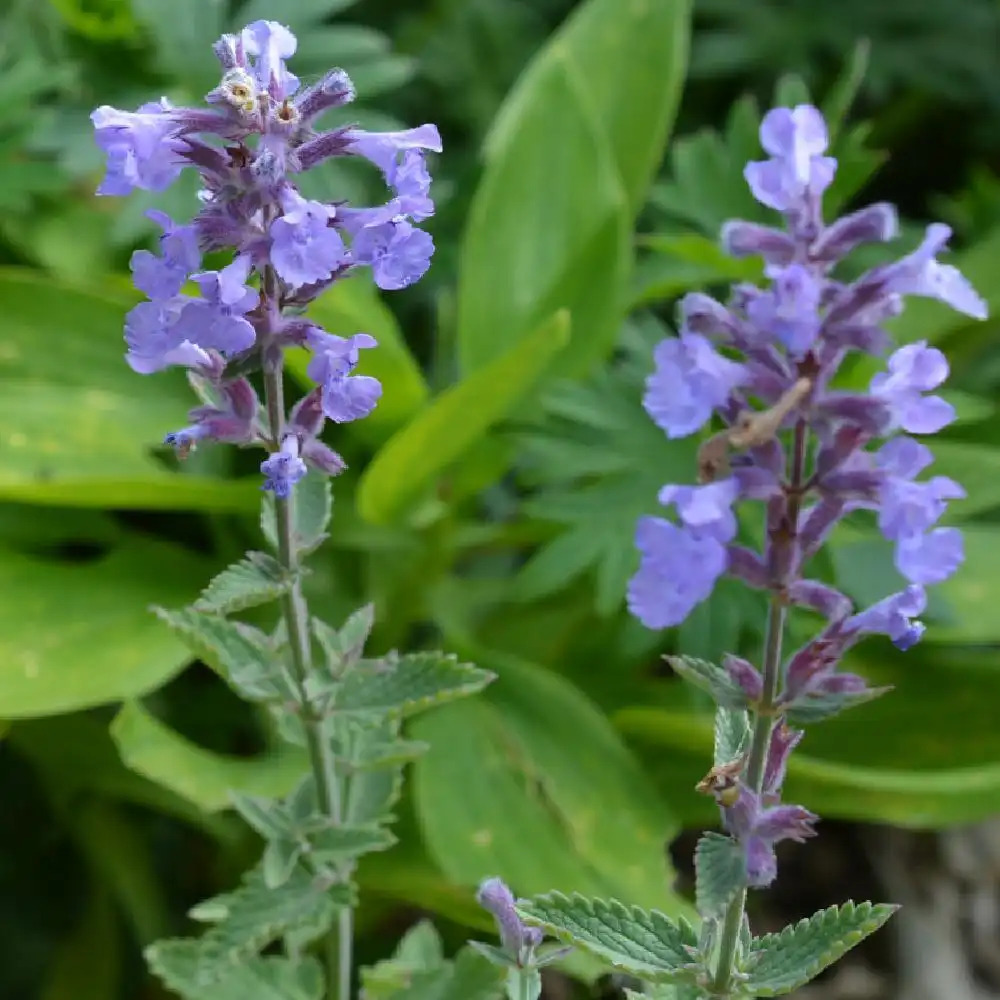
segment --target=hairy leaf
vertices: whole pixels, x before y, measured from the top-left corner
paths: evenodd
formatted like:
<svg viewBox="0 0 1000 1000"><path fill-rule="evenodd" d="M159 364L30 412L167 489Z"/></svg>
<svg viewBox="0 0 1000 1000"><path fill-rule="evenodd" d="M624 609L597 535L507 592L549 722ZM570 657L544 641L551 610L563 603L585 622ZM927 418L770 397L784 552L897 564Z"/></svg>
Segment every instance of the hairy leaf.
<svg viewBox="0 0 1000 1000"><path fill-rule="evenodd" d="M746 695L737 683L732 680L723 666L701 659L689 656L666 656L666 661L674 671L691 683L712 695L717 704L733 709L744 709L747 702Z"/></svg>
<svg viewBox="0 0 1000 1000"><path fill-rule="evenodd" d="M781 932L757 938L753 940L753 956L744 969L748 975L746 990L750 996L771 997L791 992L813 979L818 973L836 961L852 947L881 927L898 908L892 905L848 902L839 906L832 906L785 928Z"/></svg>
<svg viewBox="0 0 1000 1000"><path fill-rule="evenodd" d="M718 766L732 762L748 751L751 735L749 719L745 709L738 709L719 707L715 714L714 737L714 764Z"/></svg>
<svg viewBox="0 0 1000 1000"><path fill-rule="evenodd" d="M745 884L745 864L743 850L734 839L712 832L706 832L698 841L695 852L696 888L696 898L698 913L706 919L721 914L735 895Z"/></svg>
<svg viewBox="0 0 1000 1000"><path fill-rule="evenodd" d="M194 605L195 610L227 614L269 602L284 593L290 585L290 580L281 565L272 557L264 553L251 551L245 558L223 570L210 582Z"/></svg>
<svg viewBox="0 0 1000 1000"><path fill-rule="evenodd" d="M437 652L419 652L399 656L371 669L352 671L345 679L337 695L336 707L339 712L355 714L395 715L408 716L480 690L493 680L495 675L470 664L460 663L456 657Z"/></svg>
<svg viewBox="0 0 1000 1000"><path fill-rule="evenodd" d="M577 946L618 969L654 982L685 980L691 976L693 959L687 948L697 948L697 935L682 917L677 923L655 909L649 911L612 900L589 899L578 894L568 896L556 892L534 897L517 905L518 914L530 924L539 926L561 939Z"/></svg>

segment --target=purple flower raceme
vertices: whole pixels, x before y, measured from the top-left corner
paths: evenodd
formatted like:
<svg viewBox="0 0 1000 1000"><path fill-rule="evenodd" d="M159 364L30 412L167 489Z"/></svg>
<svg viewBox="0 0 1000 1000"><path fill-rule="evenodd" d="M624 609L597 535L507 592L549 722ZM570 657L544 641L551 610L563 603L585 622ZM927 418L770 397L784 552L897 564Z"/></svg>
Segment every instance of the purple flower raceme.
<svg viewBox="0 0 1000 1000"><path fill-rule="evenodd" d="M815 107L773 109L762 121L759 138L770 158L747 165L745 175L755 199L783 214L784 229L735 220L723 227L722 242L730 254L764 258L767 288L736 285L726 303L693 292L679 303L680 334L657 345L644 399L646 412L671 439L695 434L717 415L724 428L705 441L699 454L699 486L668 485L660 491L659 503L676 508L677 518L641 517L635 534L641 562L628 587L628 608L650 629L680 624L726 573L771 594L774 602L811 609L827 619L819 634L771 672L777 683L770 691L762 670L733 655L721 666L731 691L777 718L821 718L874 695L861 677L836 670L849 647L870 633L886 636L902 650L913 646L923 633L924 587L946 580L963 562L961 531L938 525L950 501L964 497L962 486L944 475L918 479L934 459L929 448L909 435L932 435L956 419L952 405L936 394L949 373L946 357L923 341L893 350L883 323L899 313L905 295L932 297L976 319L987 316L984 302L956 268L937 260L951 233L945 225L931 225L918 250L847 283L832 276L833 268L854 248L896 236L896 210L881 203L825 224L821 196L836 175L825 123ZM816 817L800 807L779 804L786 757L800 737L780 723L773 728L769 751L755 756L753 781L744 782L745 759L716 769L701 787L719 801L724 825L744 850L747 885L766 885L775 877L774 843L810 836ZM866 610L855 611L849 597L804 575L810 559L842 518L859 509L872 511L881 534L892 543L902 588ZM872 379L867 393L844 393L834 386L838 368L850 351L888 357L886 370ZM758 554L737 543L736 504L763 500L767 516L764 551Z"/></svg>
<svg viewBox="0 0 1000 1000"><path fill-rule="evenodd" d="M361 419L374 409L382 390L376 378L354 374L359 349L377 346L370 334L339 338L295 317L334 282L368 267L381 289L404 289L426 273L434 248L431 236L414 225L434 215L425 153L442 150L438 129L430 124L396 132L374 133L355 128L322 129L317 123L324 112L352 101L355 91L345 72L336 68L305 89L284 62L296 53L296 37L282 24L261 20L215 43L223 75L202 108L176 108L164 98L128 112L105 106L92 113L97 143L106 155L107 173L97 192L123 196L135 190L164 191L188 168L201 176L200 208L190 223L179 224L159 210L148 214L162 230L158 251L136 250L130 263L135 284L149 299L130 310L125 322L126 362L141 375L180 365L212 388L213 404L192 412L193 425L166 438L183 454L201 440L265 445L273 454L262 466L266 488L285 497L310 464L331 476L344 468L343 460L318 440L325 419L339 423ZM239 383L244 404L243 375L261 367L273 370L284 346L307 345L314 353L307 371L320 388L305 408L294 411L286 434L271 427L253 395L253 412L234 411L230 386ZM389 191L385 205L349 207L332 194L330 202L310 200L298 192L298 176L327 159L348 156L367 160L379 170ZM231 252L233 261L217 271L200 271L203 252ZM184 293L190 283L198 294Z"/></svg>

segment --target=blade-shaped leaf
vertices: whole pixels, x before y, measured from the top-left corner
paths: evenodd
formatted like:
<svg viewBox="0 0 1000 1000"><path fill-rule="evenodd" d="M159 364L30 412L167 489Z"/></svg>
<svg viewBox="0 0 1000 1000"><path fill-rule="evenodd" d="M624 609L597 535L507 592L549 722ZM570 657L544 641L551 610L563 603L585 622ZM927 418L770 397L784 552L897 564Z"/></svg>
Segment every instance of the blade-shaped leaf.
<svg viewBox="0 0 1000 1000"><path fill-rule="evenodd" d="M138 702L127 702L118 712L109 729L123 762L133 771L167 788L208 812L215 812L232 807L231 791L272 798L287 794L308 765L304 751L288 745L273 749L255 758L228 756L213 752L191 742L151 715Z"/></svg>
<svg viewBox="0 0 1000 1000"><path fill-rule="evenodd" d="M384 668L354 671L345 679L336 699L336 710L347 713L386 714L407 716L479 691L494 679L494 674L469 664L459 662L456 657L437 652L418 652L404 655L386 663Z"/></svg>
<svg viewBox="0 0 1000 1000"><path fill-rule="evenodd" d="M697 935L682 917L677 923L658 911L625 905L615 900L590 899L578 894L548 893L517 904L517 912L529 923L540 927L564 941L572 943L620 970L654 982L685 980L691 977L692 956L686 948L697 948Z"/></svg>
<svg viewBox="0 0 1000 1000"><path fill-rule="evenodd" d="M571 311L575 340L558 363L563 369L581 371L606 354L616 338L630 256L630 230L669 129L683 76L688 34L689 5L681 0L651 4L610 0L589 0L579 6L541 50L515 85L496 119L486 147L487 166L472 205L463 242L458 306L459 352L463 372L481 368L553 310L564 306Z"/></svg>
<svg viewBox="0 0 1000 1000"><path fill-rule="evenodd" d="M551 315L529 335L514 343L509 336L502 342L513 345L492 359L490 364L444 391L380 449L361 477L357 498L358 508L363 517L375 523L385 523L403 514L407 507L435 477L477 442L490 427L509 413L547 371L553 358L563 350L569 339L569 315L561 311Z"/></svg>
<svg viewBox="0 0 1000 1000"><path fill-rule="evenodd" d="M718 766L732 762L746 752L749 747L751 733L747 710L719 707L715 714L714 737L714 764Z"/></svg>
<svg viewBox="0 0 1000 1000"><path fill-rule="evenodd" d="M745 985L748 995L764 997L776 996L791 992L813 979L818 973L836 961L852 947L881 927L898 908L892 905L848 902L840 906L832 906L785 928L781 932L754 939L753 948L756 954L746 966L748 977Z"/></svg>
<svg viewBox="0 0 1000 1000"><path fill-rule="evenodd" d="M371 852L385 850L396 844L396 837L389 831L373 824L364 826L344 826L328 828L310 836L311 855L324 862L336 863L344 860L353 859Z"/></svg>
<svg viewBox="0 0 1000 1000"><path fill-rule="evenodd" d="M195 604L195 610L227 614L266 603L278 597L289 588L290 580L280 564L272 557L262 552L248 552L245 558L228 567L211 580Z"/></svg>
<svg viewBox="0 0 1000 1000"><path fill-rule="evenodd" d="M724 667L709 661L689 656L666 656L666 661L674 671L694 685L711 694L716 703L732 709L744 708L747 701L746 695L737 683L731 679Z"/></svg>
<svg viewBox="0 0 1000 1000"><path fill-rule="evenodd" d="M745 862L742 848L734 839L708 831L699 840L695 849L696 893L697 908L700 915L706 918L719 915L735 895L745 884Z"/></svg>

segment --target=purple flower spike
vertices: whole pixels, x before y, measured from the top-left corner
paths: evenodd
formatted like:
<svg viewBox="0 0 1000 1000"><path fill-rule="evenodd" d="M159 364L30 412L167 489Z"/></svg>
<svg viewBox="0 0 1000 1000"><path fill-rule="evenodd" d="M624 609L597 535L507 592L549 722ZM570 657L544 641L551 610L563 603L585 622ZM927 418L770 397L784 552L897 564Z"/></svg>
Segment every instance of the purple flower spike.
<svg viewBox="0 0 1000 1000"><path fill-rule="evenodd" d="M375 348L376 340L368 334L357 334L347 339L334 336L313 328L307 335L308 344L315 353L307 368L307 375L322 387L322 409L328 418L338 423L350 422L368 415L374 408L382 392L381 384L374 377L351 374L359 361L359 349Z"/></svg>
<svg viewBox="0 0 1000 1000"><path fill-rule="evenodd" d="M266 478L262 489L273 492L277 498L286 498L290 496L295 484L307 474L307 467L300 457L300 445L296 435L288 434L283 440L279 451L275 452L261 464L260 469Z"/></svg>
<svg viewBox="0 0 1000 1000"><path fill-rule="evenodd" d="M663 519L652 517L644 517L639 520L636 533L636 544L641 554L640 568L629 582L627 597L629 610L650 629L660 629L676 625L683 621L694 607L710 595L718 578L726 569L728 557L725 546L713 537L696 534Z"/></svg>
<svg viewBox="0 0 1000 1000"><path fill-rule="evenodd" d="M813 344L820 330L819 308L821 291L821 284L814 273L801 264L791 264L786 267L769 266L766 273L774 282L772 290L751 300L747 309L748 316L758 329L774 336L786 347L792 357L800 359Z"/></svg>
<svg viewBox="0 0 1000 1000"><path fill-rule="evenodd" d="M941 351L927 346L926 340L899 348L888 360L888 373L877 373L872 379L870 387L872 394L889 407L894 425L910 433L934 434L955 419L955 409L941 397L923 395L940 386L948 376L949 370L947 360Z"/></svg>
<svg viewBox="0 0 1000 1000"><path fill-rule="evenodd" d="M747 372L743 366L716 353L707 339L699 334L687 333L676 339L668 338L660 342L654 353L656 369L647 379L643 405L655 422L672 438L684 437L696 432L709 420L713 411L725 403L734 389L746 380Z"/></svg>

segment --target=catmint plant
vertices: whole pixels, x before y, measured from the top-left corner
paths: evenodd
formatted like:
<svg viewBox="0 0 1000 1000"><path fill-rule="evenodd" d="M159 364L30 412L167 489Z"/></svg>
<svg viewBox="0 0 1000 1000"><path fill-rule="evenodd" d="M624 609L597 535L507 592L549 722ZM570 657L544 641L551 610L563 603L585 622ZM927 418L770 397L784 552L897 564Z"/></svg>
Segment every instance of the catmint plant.
<svg viewBox="0 0 1000 1000"><path fill-rule="evenodd" d="M697 788L717 802L724 833L706 832L697 845L695 861L698 925L621 903L553 893L508 904L509 891L485 885L480 899L497 917L504 941L527 940L531 928L543 929L650 984L654 995L677 999L775 996L795 990L887 920L895 907L868 903L833 906L775 934L752 936L746 913L747 891L769 886L777 875L776 844L814 837L818 816L802 805L781 801L788 760L809 725L883 694L860 676L837 668L846 651L868 635L885 635L902 651L916 644L924 631L925 588L951 577L964 559L961 532L938 525L948 501L964 497L962 486L944 475L921 478L934 456L923 441L955 420L954 408L935 392L949 375L946 357L924 341L894 348L883 324L901 312L905 295L932 297L977 320L987 317L985 303L955 267L938 261L951 233L946 225L931 225L917 250L848 282L835 277L835 268L853 249L897 236L897 211L889 204L874 204L827 224L821 213L821 197L836 175L825 122L814 106L772 109L763 119L759 138L769 158L748 164L744 173L754 198L783 217L783 229L734 220L723 227L722 244L730 255L763 257L767 288L737 283L725 304L701 292L687 295L679 305L679 335L659 343L643 401L647 413L670 439L693 435L717 416L724 428L703 438L691 484L666 484L658 500L674 517L641 517L635 535L641 561L626 594L630 612L651 630L677 626L727 574L769 597L763 654L759 664L731 654L718 664L679 655L667 658L677 673L709 693L717 704L714 764ZM891 547L902 588L866 608L855 608L849 596L811 576L812 561L839 522L855 511L870 511ZM838 388L837 373L861 354L887 360L862 393ZM740 543L736 507L762 504L764 544L760 553ZM800 609L823 620L815 635L788 655L783 647L789 616Z"/></svg>
<svg viewBox="0 0 1000 1000"><path fill-rule="evenodd" d="M362 352L378 347L369 333L331 334L308 318L308 306L335 283L367 268L380 289L403 289L425 274L433 251L432 237L415 225L433 215L425 153L442 149L437 127L427 124L401 132L373 133L355 127L321 128L323 113L351 102L355 93L346 73L336 68L305 88L285 65L296 49L295 35L277 22L257 21L214 45L222 77L201 108L176 108L163 98L129 113L105 106L92 113L97 142L108 158L100 195L166 190L185 169L197 171L202 185L191 221L177 222L158 210L148 214L161 230L158 252L137 251L130 262L135 285L147 297L125 317L126 362L143 376L181 365L200 399L186 426L165 437L181 458L202 443L221 442L263 450L261 524L270 552L253 552L218 575L190 608L157 611L163 620L244 699L268 708L283 739L304 748L310 767L286 797L274 800L233 793L233 805L266 842L261 859L236 889L197 906L191 916L209 926L202 937L159 942L148 950L149 964L171 989L189 1000L224 997L349 998L352 994L352 912L357 898L353 878L359 856L393 845L388 826L405 764L424 748L400 738L400 720L418 710L481 689L492 675L434 651L366 657L363 650L373 623L372 607L361 608L338 630L310 613L302 587L303 559L323 542L331 511L329 480L346 469L342 457L320 438L325 428L363 419L377 405L382 389L377 379L356 372ZM332 157L358 156L378 168L390 192L386 203L372 207L351 207L331 191L329 201L309 200L298 191L298 177ZM315 386L288 408L283 375L285 351L294 346L312 352L306 373ZM269 631L232 618L233 613L271 602L280 606L276 625ZM217 270L202 269L205 253L223 261Z"/></svg>

